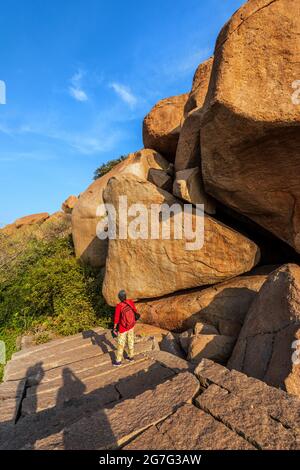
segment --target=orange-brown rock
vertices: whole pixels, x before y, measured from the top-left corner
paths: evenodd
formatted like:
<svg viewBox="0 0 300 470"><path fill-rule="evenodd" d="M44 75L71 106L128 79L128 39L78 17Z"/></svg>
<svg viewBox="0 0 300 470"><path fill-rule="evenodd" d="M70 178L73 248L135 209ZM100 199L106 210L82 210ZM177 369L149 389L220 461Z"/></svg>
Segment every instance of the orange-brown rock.
<svg viewBox="0 0 300 470"><path fill-rule="evenodd" d="M289 264L282 267L270 274L250 308L243 327L240 333L239 338L227 367L241 371L248 375L259 379L270 385L282 388L293 394L300 396L300 367L299 363L300 351L300 269L298 265Z"/></svg>
<svg viewBox="0 0 300 470"><path fill-rule="evenodd" d="M247 313L256 296L268 275L247 275L236 278L209 288L200 288L185 293L168 296L162 298L139 302L138 308L144 322L156 325L169 330L175 330L182 331L193 327L199 322L208 323L214 326L222 335L233 336L237 337L240 331Z"/></svg>
<svg viewBox="0 0 300 470"><path fill-rule="evenodd" d="M145 148L151 148L160 153L170 161L174 161L181 127L181 123L184 112L184 108L189 94L183 94L181 95L167 98L160 101L155 105L144 119L143 126L143 140Z"/></svg>
<svg viewBox="0 0 300 470"><path fill-rule="evenodd" d="M76 203L77 203L78 199L78 197L74 195L71 195L63 202L62 207L63 212L70 214L74 208Z"/></svg>
<svg viewBox="0 0 300 470"><path fill-rule="evenodd" d="M97 209L103 202L103 192L110 178L121 173L131 173L143 179L148 179L150 168L165 170L169 167L169 163L160 155L154 151L147 148L131 154L123 161L117 165L107 174L93 182L81 195L72 212L72 232L76 256L92 266L97 267L104 266L107 254L107 241L99 239L96 234L97 225L101 218L101 214L97 214Z"/></svg>
<svg viewBox="0 0 300 470"><path fill-rule="evenodd" d="M203 63L200 64L196 70L193 79L192 88L187 101L184 108L184 112L185 118L193 109L198 108L203 106L206 96L209 84L213 62L213 56Z"/></svg>
<svg viewBox="0 0 300 470"><path fill-rule="evenodd" d="M170 239L162 239L161 232L157 239L151 239L151 206L164 204L169 207L178 202L172 195L148 182L137 178L131 175L122 175L110 179L104 194L104 202L112 204L117 210L116 239L110 239L103 289L103 293L106 300L110 305L116 304L118 300L117 294L121 288L126 290L129 298L140 299L157 297L184 289L209 284L214 284L248 271L258 262L260 255L259 249L256 244L240 234L206 215L205 218L204 245L197 247L189 246L183 232L181 239L175 239L173 225L174 217L167 216L171 226ZM137 201L143 204L149 222L146 234L140 233L136 239L129 235L126 240L118 237L120 227L118 205L120 195L127 196L128 208ZM202 215L193 214L192 220L195 227L198 216L203 222ZM128 217L128 227L136 218ZM158 224L161 231L163 221L159 220Z"/></svg>
<svg viewBox="0 0 300 470"><path fill-rule="evenodd" d="M199 334L194 336L193 337L190 342L188 352L188 360L193 363L198 364L203 359L209 359L219 363L225 364L229 358L232 352L235 342L235 338L230 336L220 335Z"/></svg>
<svg viewBox="0 0 300 470"><path fill-rule="evenodd" d="M216 207L215 202L210 196L206 194L204 188L200 169L197 167L176 172L176 178L173 185L173 195L189 203L195 204L203 204L205 213L213 215L216 211Z"/></svg>
<svg viewBox="0 0 300 470"><path fill-rule="evenodd" d="M22 227L26 225L30 225L42 223L49 218L49 214L47 213L36 213L38 214L34 214L22 217L16 220L14 224L15 224L16 228L18 228Z"/></svg>
<svg viewBox="0 0 300 470"><path fill-rule="evenodd" d="M300 117L296 82L300 77L300 40L300 4L298 0L250 0L236 12L220 33L216 46L211 80L203 111L201 130L201 139L202 171L206 190L218 200L253 220L292 246L300 253L300 188L299 184L300 162Z"/></svg>

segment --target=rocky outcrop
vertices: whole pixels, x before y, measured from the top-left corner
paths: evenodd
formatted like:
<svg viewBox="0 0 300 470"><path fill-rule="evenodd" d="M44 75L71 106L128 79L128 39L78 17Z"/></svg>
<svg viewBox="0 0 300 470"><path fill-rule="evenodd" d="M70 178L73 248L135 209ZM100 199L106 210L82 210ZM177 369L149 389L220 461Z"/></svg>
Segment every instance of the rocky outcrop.
<svg viewBox="0 0 300 470"><path fill-rule="evenodd" d="M299 182L300 160L299 156L300 140L300 124L299 109L293 97L295 90L292 85L300 76L299 53L300 10L298 0L251 0L236 12L221 32L217 41L211 81L202 116L201 135L202 172L206 191L221 202L255 221L300 252L300 195ZM271 44L270 48L264 48L265 44Z"/></svg>
<svg viewBox="0 0 300 470"><path fill-rule="evenodd" d="M178 171L201 166L200 130L202 114L202 109L207 92L212 68L213 58L212 58L200 65L196 71L193 81L192 89L190 93L184 109L184 121L181 129L176 153L175 164L175 170Z"/></svg>
<svg viewBox="0 0 300 470"><path fill-rule="evenodd" d="M114 368L112 362L116 343L108 330L97 328L71 337L59 339L15 353L7 368L6 381L0 385L0 450L32 449L47 450L99 450L103 449L146 450L154 449L169 450L240 450L271 449L294 450L299 448L300 412L300 400L239 372L229 370L208 360L203 360L196 368L194 374L186 361L166 352L158 351L154 341L148 337L137 340L135 362L124 361L122 367Z"/></svg>
<svg viewBox="0 0 300 470"><path fill-rule="evenodd" d="M136 239L129 235L127 239L110 239L103 289L103 294L107 302L111 305L115 305L118 300L117 294L120 288L125 289L129 297L136 299L157 297L183 289L195 287L200 285L213 284L250 270L259 260L259 248L250 240L208 216L205 219L204 247L187 247L187 238L175 239L173 217L163 215L164 222L158 220L159 228L169 220L171 226L170 239L163 239L160 234L157 239L150 239L149 223L146 233L135 234ZM178 202L173 196L148 182L129 175L125 175L111 178L104 194L105 203L109 203L118 209L119 195L127 195L128 208L138 200L147 209L145 216L151 221L149 211L153 204L160 205L164 203L169 207ZM119 218L117 210L116 234L120 232ZM192 215L192 223L202 222L196 219L203 215Z"/></svg>
<svg viewBox="0 0 300 470"><path fill-rule="evenodd" d="M242 276L214 286L209 288L201 288L184 293L180 293L162 298L139 302L138 309L142 316L143 321L147 323L156 325L169 330L177 330L182 331L194 327L199 321L203 322L207 322L215 327L220 334L237 337L240 331L247 313L251 305L262 285L268 276L264 274L262 275L256 275Z"/></svg>
<svg viewBox="0 0 300 470"><path fill-rule="evenodd" d="M72 232L76 256L86 263L94 267L101 267L105 265L107 253L107 240L100 240L97 236L97 225L103 216L103 212L97 213L98 208L103 202L103 192L110 178L121 173L129 173L146 180L149 176L149 169L168 170L169 164L163 157L153 150L144 149L131 154L123 161L117 165L108 173L91 184L84 193L82 193L72 213Z"/></svg>
<svg viewBox="0 0 300 470"><path fill-rule="evenodd" d="M209 359L219 363L226 364L232 352L235 342L235 338L230 336L202 334L197 335L193 336L190 342L188 352L188 359L190 362L198 364L203 359Z"/></svg>
<svg viewBox="0 0 300 470"><path fill-rule="evenodd" d="M141 449L146 450L219 450L299 450L300 408L300 400L265 384L235 371L230 371L224 367L208 360L203 360L194 372L201 383L202 392L194 400L194 405L186 404L179 409L165 420L150 427L129 443L124 449L129 450Z"/></svg>
<svg viewBox="0 0 300 470"><path fill-rule="evenodd" d="M62 207L62 211L68 214L71 214L78 200L78 197L73 195L71 195L63 202Z"/></svg>
<svg viewBox="0 0 300 470"><path fill-rule="evenodd" d="M176 178L173 185L173 195L189 203L195 204L204 204L204 211L208 214L214 215L216 211L215 203L213 199L205 193L200 169L198 168L193 168L176 172Z"/></svg>
<svg viewBox="0 0 300 470"><path fill-rule="evenodd" d="M51 216L49 214L45 212L46 213L41 213L29 215L18 219L14 222L14 224L17 229L28 225L41 224Z"/></svg>
<svg viewBox="0 0 300 470"><path fill-rule="evenodd" d="M196 108L200 108L203 106L206 96L209 85L213 63L214 58L212 57L207 60L199 65L194 75L193 79L192 88L187 101L184 108L184 113L185 117L193 110Z"/></svg>
<svg viewBox="0 0 300 470"><path fill-rule="evenodd" d="M160 153L170 161L174 163L181 125L184 112L184 108L189 94L182 94L182 95L170 97L162 100L158 102L144 119L143 126L143 140L145 148L151 148Z"/></svg>
<svg viewBox="0 0 300 470"><path fill-rule="evenodd" d="M300 396L300 367L295 360L300 348L300 342L294 345L295 341L300 341L300 267L296 265L285 265L270 275L262 287L259 294L254 301L248 313L231 358L228 364L229 367L240 371L250 376L255 377L273 386L285 389L289 392Z"/></svg>

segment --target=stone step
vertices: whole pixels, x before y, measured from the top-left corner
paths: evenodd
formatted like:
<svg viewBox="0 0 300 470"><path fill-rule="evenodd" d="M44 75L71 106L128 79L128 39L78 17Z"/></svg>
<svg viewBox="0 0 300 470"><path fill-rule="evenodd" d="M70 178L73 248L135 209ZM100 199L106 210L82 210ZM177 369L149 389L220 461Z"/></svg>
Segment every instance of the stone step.
<svg viewBox="0 0 300 470"><path fill-rule="evenodd" d="M111 385L116 385L117 394L116 399L132 394L136 394L138 389L144 389L158 383L175 374L171 370L142 355L138 355L133 363L125 362L120 368L113 367L111 363L107 364L97 370L89 371L84 373L80 376L76 376L67 367L63 372L63 377L54 381L28 388L26 397L23 401L22 406L22 415L32 414L52 407L63 406L67 402L78 399L93 392L97 392L99 398L101 403L105 403L107 391L107 387ZM100 398L104 393L104 399Z"/></svg>
<svg viewBox="0 0 300 470"><path fill-rule="evenodd" d="M149 428L123 448L125 450L175 450L213 450L256 450L254 446L223 424L216 420L209 414L199 409L191 404L186 404L181 407L173 414L163 422Z"/></svg>
<svg viewBox="0 0 300 470"><path fill-rule="evenodd" d="M68 343L67 348L64 344L60 344L45 350L42 352L29 355L23 358L12 359L5 368L4 381L13 380L25 377L27 369L33 367L34 363L41 365L41 362L44 370L49 369L75 361L71 358L76 356L76 360L92 357L95 355L104 354L114 350L116 347L116 341L109 337L107 332L105 330L105 333L97 336L97 340L91 340L91 338L77 339L75 343L74 342Z"/></svg>
<svg viewBox="0 0 300 470"><path fill-rule="evenodd" d="M269 450L295 450L300 448L300 398L290 395L281 390L271 387L257 379L251 378L235 370L231 371L206 359L196 368L195 372L205 390L195 401L198 407L242 436L258 449Z"/></svg>
<svg viewBox="0 0 300 470"><path fill-rule="evenodd" d="M95 412L104 407L111 408L129 398L133 398L144 393L147 390L151 390L168 380L175 375L175 371L167 367L162 360L159 362L152 357L154 353L150 352L141 362L127 363L118 368L111 368L110 373L102 377L107 381L105 387L102 381L102 387L83 395L79 398L70 400L66 406L56 406L34 413L21 416L16 425L12 433L5 432L0 445L0 449L8 449L33 448L36 441L47 438L82 418ZM0 439L1 437L1 425L0 427Z"/></svg>
<svg viewBox="0 0 300 470"><path fill-rule="evenodd" d="M45 354L44 359L39 358L34 360L32 356L27 357L24 361L22 359L12 360L8 363L5 369L4 380L7 381L18 380L25 377L27 378L35 376L39 382L46 371L74 363L74 362L87 360L91 358L98 358L107 353L115 351L116 347L116 341L111 336L110 332L105 329L105 334L101 335L93 344L90 339L78 342L70 349L66 350L60 345L54 349L50 349L48 354ZM154 340L151 338L137 338L136 345L147 343L145 350L149 350L150 343L154 346Z"/></svg>
<svg viewBox="0 0 300 470"><path fill-rule="evenodd" d="M4 382L0 384L0 401L6 399L15 399L22 396L24 392L25 381L26 380L22 379L18 381L6 382Z"/></svg>
<svg viewBox="0 0 300 470"><path fill-rule="evenodd" d="M122 401L111 408L106 408L81 419L57 433L36 441L34 445L34 449L86 449L90 450L113 449L118 448L150 426L156 424L170 416L178 408L185 404L190 403L199 390L199 382L194 375L189 372L182 372L151 389L135 397Z"/></svg>
<svg viewBox="0 0 300 470"><path fill-rule="evenodd" d="M97 370L101 367L107 364L111 365L114 358L114 352L103 354L85 359L78 360L74 362L41 372L42 374L38 371L27 379L27 385L31 387L35 385L42 384L55 380L60 379L64 368L67 367L75 374L79 375L83 373L92 374L92 370ZM136 355L149 352L154 351L157 346L156 342L149 338L148 339L135 343L135 353Z"/></svg>
<svg viewBox="0 0 300 470"><path fill-rule="evenodd" d="M79 342L86 340L90 342L93 337L95 332L97 336L105 332L106 334L109 330L99 327L97 327L92 330L85 331L71 336L64 337L57 339L53 340L49 342L34 346L15 352L12 356L13 360L21 359L23 360L28 357L34 358L36 355L38 359L46 352L56 348L59 346L63 346L66 350L70 349Z"/></svg>

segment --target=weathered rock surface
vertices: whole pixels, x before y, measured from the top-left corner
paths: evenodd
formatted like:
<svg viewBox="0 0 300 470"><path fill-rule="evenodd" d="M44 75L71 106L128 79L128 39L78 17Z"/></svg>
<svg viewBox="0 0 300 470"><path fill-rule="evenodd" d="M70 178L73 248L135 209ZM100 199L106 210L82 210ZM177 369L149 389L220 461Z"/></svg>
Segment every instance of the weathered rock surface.
<svg viewBox="0 0 300 470"><path fill-rule="evenodd" d="M152 426L124 448L126 450L135 450L139 449L154 450L160 449L161 450L212 450L256 450L253 446L237 434L205 412L197 408L194 405L188 404L179 408L177 411L164 421L155 426Z"/></svg>
<svg viewBox="0 0 300 470"><path fill-rule="evenodd" d="M149 175L148 180L156 186L169 192L173 191L172 190L173 182L172 178L168 173L168 172L164 170L156 169L153 168L149 170Z"/></svg>
<svg viewBox="0 0 300 470"><path fill-rule="evenodd" d="M300 400L278 389L271 387L260 381L236 371L231 371L206 359L200 363L195 372L205 390L196 400L197 405L203 410L238 434L243 437L257 449L270 450L294 450L300 448Z"/></svg>
<svg viewBox="0 0 300 470"><path fill-rule="evenodd" d="M117 295L121 285L129 297L136 299L156 297L183 289L195 287L201 285L213 284L250 270L258 261L260 256L258 247L250 240L206 215L205 221L204 244L200 249L187 249L187 240L183 237L175 240L173 218L171 220L171 236L169 240L155 239L150 239L151 232L148 224L148 232L140 235L149 239L134 239L130 236L126 239L115 238L110 240L103 288L103 294L107 302L111 305L115 305L118 300ZM129 175L123 175L118 177L111 178L104 194L105 203L109 203L118 209L119 195L127 195L128 208L138 200L147 208L146 217L151 220L150 208L152 204L160 205L164 203L169 207L178 202L173 196L148 182ZM196 226L197 217L202 218L202 215L193 215L192 220ZM119 232L119 218L117 209L117 235ZM165 222L158 221L159 226L166 226ZM144 319L145 323L152 323ZM170 222L170 216L166 219Z"/></svg>
<svg viewBox="0 0 300 470"><path fill-rule="evenodd" d="M177 330L182 331L194 327L197 322L206 322L212 325L218 330L220 334L237 337L240 331L247 313L251 305L262 285L268 276L263 274L261 275L255 275L241 276L209 288L202 288L181 294L177 294L159 299L138 302L138 308L144 322L156 325L169 330Z"/></svg>
<svg viewBox="0 0 300 470"><path fill-rule="evenodd" d="M20 228L27 225L31 225L35 224L42 223L50 217L50 216L47 212L43 213L34 214L22 217L18 219L13 224L17 227L15 228Z"/></svg>
<svg viewBox="0 0 300 470"><path fill-rule="evenodd" d="M206 358L214 361L219 363L226 364L232 352L233 348L235 344L235 338L230 336L218 335L200 334L193 336L189 345L188 356L188 360L194 364L198 364L202 359Z"/></svg>
<svg viewBox="0 0 300 470"><path fill-rule="evenodd" d="M248 313L231 358L228 364L229 367L241 371L250 376L255 377L271 385L285 389L289 392L300 396L300 366L293 363L293 343L300 340L300 267L292 264L283 266L270 275L254 301ZM300 341L298 347L298 353L300 348Z"/></svg>
<svg viewBox="0 0 300 470"><path fill-rule="evenodd" d="M190 402L198 390L199 386L198 382L190 372L185 372L174 377L174 378L159 385L153 390L148 390L133 399L124 401L117 404L111 409L104 409L88 417L82 419L70 426L65 428L63 432L58 433L36 443L35 449L80 449L95 450L116 448L128 441L132 436L139 433L152 424L155 424L168 416L181 405L185 403ZM84 439L81 438L84 433Z"/></svg>
<svg viewBox="0 0 300 470"><path fill-rule="evenodd" d="M300 76L300 43L299 39L300 25L300 6L298 0L251 0L238 10L224 27L217 41L211 81L203 112L201 135L202 172L206 191L224 204L245 215L288 243L300 253L300 189L299 185L300 157L300 122L299 107L295 102L296 91L292 85ZM265 44L271 44L270 48L265 49Z"/></svg>
<svg viewBox="0 0 300 470"><path fill-rule="evenodd" d="M201 167L200 129L201 127L202 109L207 92L212 68L213 58L212 58L200 65L196 71L193 81L192 89L190 93L184 109L184 121L181 129L176 153L175 164L175 170L178 171L196 167Z"/></svg>
<svg viewBox="0 0 300 470"><path fill-rule="evenodd" d="M186 170L178 171L176 174L176 178L173 185L173 195L189 203L195 204L203 204L205 213L213 215L216 211L215 203L212 198L205 193L202 179L200 170L197 166L197 168L191 168Z"/></svg>
<svg viewBox="0 0 300 470"><path fill-rule="evenodd" d="M163 157L153 150L144 149L131 154L123 161L118 164L108 173L91 184L84 193L82 193L72 213L72 232L76 256L92 266L97 267L101 267L105 265L107 253L107 240L100 240L97 236L97 226L104 214L97 209L103 202L103 193L110 178L121 173L127 173L135 175L140 178L147 180L149 176L149 169L168 170L169 164Z"/></svg>
<svg viewBox="0 0 300 470"><path fill-rule="evenodd" d="M205 100L209 85L213 63L214 58L212 57L207 60L198 66L193 78L192 88L187 101L185 105L184 112L185 118L193 109L198 108L203 106Z"/></svg>
<svg viewBox="0 0 300 470"><path fill-rule="evenodd" d="M183 351L181 347L179 338L177 336L170 332L165 336L160 345L160 349L174 355L179 357L184 358L184 356Z"/></svg>
<svg viewBox="0 0 300 470"><path fill-rule="evenodd" d="M236 371L231 371L208 360L203 360L197 368L194 375L188 362L167 352L148 349L147 344L152 341L149 337L136 344L136 354L134 363L125 361L120 369L113 367L111 352L106 352L106 339L110 344L111 334L106 330L99 330L99 337L90 331L73 337L60 339L17 353L11 362L29 361L28 372L37 369L37 354L42 359L47 357L47 346L51 355L56 350L57 362L62 362L63 347L74 347L73 360L34 375L27 374L19 381L11 380L0 385L0 450L25 449L53 450L58 449L74 450L129 449L211 450L250 449L300 449L300 400ZM88 348L88 342L98 344L101 354L88 359L80 359L81 353L78 347L80 339Z"/></svg>
<svg viewBox="0 0 300 470"><path fill-rule="evenodd" d="M217 329L212 324L201 322L197 322L194 327L194 334L197 335L201 334L206 335L218 335L219 333Z"/></svg>
<svg viewBox="0 0 300 470"><path fill-rule="evenodd" d="M155 105L144 119L143 126L143 140L145 148L150 148L155 150L160 153L170 161L173 162L175 159L176 152L182 120L184 112L184 108L189 94L182 94L182 95L170 97L162 100Z"/></svg>
<svg viewBox="0 0 300 470"><path fill-rule="evenodd" d="M76 203L78 202L78 197L74 195L70 195L62 204L62 208L63 212L70 214L71 214L74 208Z"/></svg>

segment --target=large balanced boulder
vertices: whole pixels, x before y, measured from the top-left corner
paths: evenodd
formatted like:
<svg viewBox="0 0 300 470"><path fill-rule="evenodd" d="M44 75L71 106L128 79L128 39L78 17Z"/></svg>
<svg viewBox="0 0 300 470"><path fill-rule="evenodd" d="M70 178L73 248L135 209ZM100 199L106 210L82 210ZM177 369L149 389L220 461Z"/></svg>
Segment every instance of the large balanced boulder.
<svg viewBox="0 0 300 470"><path fill-rule="evenodd" d="M178 171L201 166L200 132L202 113L202 109L208 89L213 61L213 57L199 66L196 71L193 81L192 89L190 93L184 109L184 121L181 129L176 153L175 164L175 170Z"/></svg>
<svg viewBox="0 0 300 470"><path fill-rule="evenodd" d="M203 106L206 96L210 80L213 63L213 56L207 60L199 65L194 75L193 79L192 88L184 108L184 112L185 118L193 109L198 108Z"/></svg>
<svg viewBox="0 0 300 470"><path fill-rule="evenodd" d="M204 211L209 214L215 214L216 210L216 206L214 200L210 196L205 193L200 169L197 167L176 172L176 178L173 185L173 195L189 203L196 204L204 204Z"/></svg>
<svg viewBox="0 0 300 470"><path fill-rule="evenodd" d="M253 220L292 246L300 253L300 115L296 97L296 82L300 77L300 40L300 0L249 0L241 9L236 12L220 33L215 50L215 56L210 84L203 111L201 129L201 151L203 178L207 192L223 203Z"/></svg>
<svg viewBox="0 0 300 470"><path fill-rule="evenodd" d="M170 161L174 162L181 126L181 122L183 118L184 108L189 94L183 94L161 100L155 105L144 119L143 126L143 140L145 148L151 148L160 153Z"/></svg>
<svg viewBox="0 0 300 470"><path fill-rule="evenodd" d="M128 173L133 174L143 179L149 178L149 173L150 169L167 170L170 164L159 154L155 151L147 149L142 150L131 154L123 161L117 165L108 173L91 184L84 193L82 193L72 212L72 232L76 256L86 263L94 267L101 267L105 265L107 250L107 240L100 240L97 236L97 225L104 215L97 210L103 202L103 192L110 178L121 173Z"/></svg>
<svg viewBox="0 0 300 470"><path fill-rule="evenodd" d="M138 308L144 322L168 329L182 331L196 326L198 322L208 323L212 325L223 335L233 336L237 337L240 331L247 313L256 296L267 277L266 275L250 275L246 276L241 276L223 283L207 288L201 288L188 292L151 300L138 302ZM207 334L207 331L200 328L196 332ZM215 334L215 332L209 332L209 334Z"/></svg>
<svg viewBox="0 0 300 470"><path fill-rule="evenodd" d="M148 182L130 175L121 175L110 179L104 194L105 202L113 205L117 210L115 239L110 239L103 289L103 293L106 300L111 306L118 302L118 292L121 288L126 290L128 296L136 299L153 298L188 288L220 282L250 270L258 262L260 255L259 249L252 241L210 217L205 215L204 246L191 246L184 235L179 239L175 239L175 235L173 230L175 217L169 215L165 218L166 213L162 214L162 220L158 217L159 236L151 238L153 209L153 204L159 207L163 204L169 208L176 202L181 210L179 203L172 195ZM120 235L119 196L127 196L128 209L137 202L143 204L149 224L145 232L122 239ZM165 239L161 236L162 224L165 228L167 221L171 225L170 239ZM203 214L192 214L190 222L195 226L203 222ZM132 223L136 223L135 218L127 216L128 228ZM122 222L128 214L122 212ZM177 226L183 227L180 221Z"/></svg>
<svg viewBox="0 0 300 470"><path fill-rule="evenodd" d="M299 355L296 350L298 346L299 354L300 343L300 266L289 264L282 267L270 274L250 308L243 327L240 333L239 338L227 367L241 371L248 375L259 379L273 386L285 389L289 392L300 396L300 372Z"/></svg>

